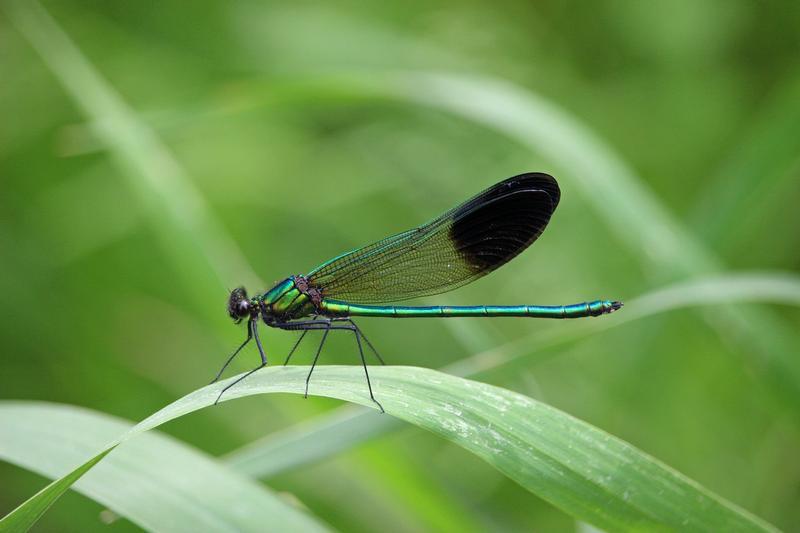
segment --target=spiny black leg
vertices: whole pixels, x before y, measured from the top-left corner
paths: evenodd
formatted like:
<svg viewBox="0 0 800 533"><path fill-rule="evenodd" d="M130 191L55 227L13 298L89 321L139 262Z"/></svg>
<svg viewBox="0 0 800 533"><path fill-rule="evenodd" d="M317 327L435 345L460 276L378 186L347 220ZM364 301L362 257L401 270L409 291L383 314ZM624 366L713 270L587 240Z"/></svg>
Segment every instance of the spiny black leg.
<svg viewBox="0 0 800 533"><path fill-rule="evenodd" d="M357 327L353 324L353 330L355 334L362 363L365 373L369 391L371 400L379 407L381 413L385 413L385 412L382 406L375 398L372 390L371 383L364 355L359 333Z"/></svg>
<svg viewBox="0 0 800 533"><path fill-rule="evenodd" d="M255 372L266 366L266 361L257 367L251 370L222 389L214 403L215 406L218 403L225 392Z"/></svg>
<svg viewBox="0 0 800 533"><path fill-rule="evenodd" d="M326 336L330 329L343 329L352 331L357 342L360 357L363 365L371 399L379 408L381 412L385 412L382 406L375 398L373 392L361 341L361 336L368 343L380 362L383 363L383 361L357 326L351 319L346 318L331 319L338 322L346 322L350 324L347 326L333 326L329 323L325 333ZM316 364L316 357L313 363ZM313 364L312 366L312 373L313 371ZM323 338L323 344L325 339Z"/></svg>
<svg viewBox="0 0 800 533"><path fill-rule="evenodd" d="M307 333L310 329L305 329L292 348L289 353L285 361L284 366L288 365L288 363L293 354L296 350ZM320 316L315 316L311 321L316 321Z"/></svg>
<svg viewBox="0 0 800 533"><path fill-rule="evenodd" d="M313 372L328 334L330 330L330 323L326 323L327 328L325 330L321 341L317 351L314 358L311 368L308 375L306 379L306 384L304 397L307 398L308 394L308 390L310 378Z"/></svg>
<svg viewBox="0 0 800 533"><path fill-rule="evenodd" d="M288 363L293 354L305 336L310 330L306 329L308 330L304 330L290 351L284 363L284 366L288 365Z"/></svg>
<svg viewBox="0 0 800 533"><path fill-rule="evenodd" d="M247 338L234 352L225 363L211 383L217 382L227 367L241 350L249 343L253 336L254 320L250 319L247 324Z"/></svg>
<svg viewBox="0 0 800 533"><path fill-rule="evenodd" d="M253 321L253 326L252 328L256 343L262 362L262 366L268 365L267 360L262 344L259 337L257 325L257 318Z"/></svg>
<svg viewBox="0 0 800 533"><path fill-rule="evenodd" d="M382 365L386 365L383 359L363 332L353 320L349 318L343 318L341 319L334 319L336 320L340 320L348 323L352 325L359 336L360 335L362 337L378 360Z"/></svg>
<svg viewBox="0 0 800 533"><path fill-rule="evenodd" d="M364 368L371 400L378 406L381 412L385 412L381 404L375 398L372 389L362 345L360 339L363 335L354 323L345 317L342 321L350 322L350 325L344 326L338 326L331 324L332 320L340 320L334 319L328 320L324 322L303 321L280 323L274 324L274 326L285 330L317 330L324 329L325 331L306 380L306 397L307 397L309 381L317 362L325 341L330 330L348 330L353 332L357 341L362 364ZM375 352L381 362L380 356ZM364 337L368 343L370 342Z"/></svg>
<svg viewBox="0 0 800 533"><path fill-rule="evenodd" d="M385 361L377 351L369 340L363 333L363 331L354 324L353 324L357 329L359 333L381 364L385 366Z"/></svg>

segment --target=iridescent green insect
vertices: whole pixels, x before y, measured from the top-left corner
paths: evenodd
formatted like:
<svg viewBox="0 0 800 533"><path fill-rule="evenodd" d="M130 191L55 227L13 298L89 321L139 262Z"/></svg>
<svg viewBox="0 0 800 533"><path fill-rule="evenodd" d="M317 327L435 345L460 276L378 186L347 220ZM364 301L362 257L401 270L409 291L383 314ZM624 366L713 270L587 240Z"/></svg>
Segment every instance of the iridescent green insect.
<svg viewBox="0 0 800 533"><path fill-rule="evenodd" d="M244 288L233 289L228 301L228 312L237 324L247 318L247 338L231 356L217 375L215 381L244 346L254 337L261 357L261 365L226 387L221 393L268 363L258 332L258 317L269 327L303 332L286 359L287 363L307 332L313 330L324 331L306 382L306 388L330 330L346 330L352 332L357 343L371 399L383 410L373 394L361 341L364 340L383 365L383 360L352 319L357 316L396 318L427 317L501 317L576 318L606 314L623 307L620 301L599 300L563 306L521 305L509 306L394 306L386 303L447 292L492 272L518 255L541 235L560 200L560 190L554 177L541 173L526 173L502 181L426 224L341 255L321 265L306 275L294 275L282 281L265 293L249 298Z"/></svg>

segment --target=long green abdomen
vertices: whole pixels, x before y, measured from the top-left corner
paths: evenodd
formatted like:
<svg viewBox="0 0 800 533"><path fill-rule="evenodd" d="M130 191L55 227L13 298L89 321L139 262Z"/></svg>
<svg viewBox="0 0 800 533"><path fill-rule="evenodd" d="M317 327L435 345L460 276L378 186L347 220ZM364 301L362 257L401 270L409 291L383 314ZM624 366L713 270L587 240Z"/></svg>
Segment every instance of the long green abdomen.
<svg viewBox="0 0 800 533"><path fill-rule="evenodd" d="M416 307L408 306L376 306L353 304L341 301L331 300L322 300L321 309L327 314L334 316L355 316L401 318L448 317L523 317L564 319L597 316L615 311L623 305L619 302L606 300L599 300L570 305L556 306L523 305L513 306L427 306Z"/></svg>

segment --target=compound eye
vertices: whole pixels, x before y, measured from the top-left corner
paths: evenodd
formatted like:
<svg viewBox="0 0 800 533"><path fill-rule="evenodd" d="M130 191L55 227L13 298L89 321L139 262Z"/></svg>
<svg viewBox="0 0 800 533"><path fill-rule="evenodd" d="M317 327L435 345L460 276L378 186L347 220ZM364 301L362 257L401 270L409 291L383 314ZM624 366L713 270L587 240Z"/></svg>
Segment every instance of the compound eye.
<svg viewBox="0 0 800 533"><path fill-rule="evenodd" d="M228 305L227 307L229 315L235 320L239 320L249 314L250 303L247 298L247 295L244 288L240 287L232 291L228 300Z"/></svg>

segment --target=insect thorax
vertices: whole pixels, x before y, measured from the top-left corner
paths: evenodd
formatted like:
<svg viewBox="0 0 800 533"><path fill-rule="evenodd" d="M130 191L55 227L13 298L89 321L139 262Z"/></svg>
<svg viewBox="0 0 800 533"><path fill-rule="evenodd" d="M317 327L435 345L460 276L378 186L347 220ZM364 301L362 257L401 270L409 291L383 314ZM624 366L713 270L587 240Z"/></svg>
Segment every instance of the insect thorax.
<svg viewBox="0 0 800 533"><path fill-rule="evenodd" d="M315 289L309 287L306 279L302 276L292 276L282 281L261 296L261 308L264 321L268 323L278 320L282 321L295 319L313 314L316 310L319 298L316 296L320 293ZM311 300L317 300L316 304Z"/></svg>

